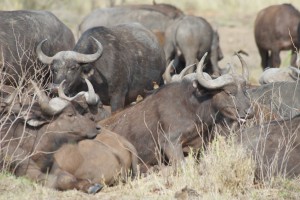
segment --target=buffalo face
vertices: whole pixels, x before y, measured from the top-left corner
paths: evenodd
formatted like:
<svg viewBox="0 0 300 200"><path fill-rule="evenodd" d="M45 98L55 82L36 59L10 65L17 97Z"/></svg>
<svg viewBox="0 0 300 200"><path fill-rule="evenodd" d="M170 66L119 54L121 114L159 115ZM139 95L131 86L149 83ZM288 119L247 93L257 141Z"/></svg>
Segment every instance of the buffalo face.
<svg viewBox="0 0 300 200"><path fill-rule="evenodd" d="M93 121L88 118L77 113L73 107L74 106L70 106L66 108L65 108L63 112L47 127L47 131L51 131L52 129L58 133L55 133L59 136L62 135L66 137L67 137L69 142L77 142L84 139L91 139L95 138L98 133L99 133L100 127L93 122Z"/></svg>
<svg viewBox="0 0 300 200"><path fill-rule="evenodd" d="M59 93L60 97L52 98L54 99L49 100L44 91L41 91L35 82L31 81L32 84L37 94L38 98L38 102L40 106L40 112L38 111L31 110L27 116L26 123L30 126L34 127L38 127L42 126L46 128L45 132L49 133L53 133L57 135L59 139L66 138L70 142L75 142L79 141L83 139L91 139L95 137L98 133L100 129L94 122L87 117L80 115L76 110L71 101L67 100ZM60 84L59 91L61 91L62 84Z"/></svg>
<svg viewBox="0 0 300 200"><path fill-rule="evenodd" d="M236 74L225 74L215 79L208 79L208 76L204 76L202 70L204 61L207 54L205 54L202 58L198 65L197 70L197 80L201 87L205 88L206 92L207 92L213 95L212 100L212 105L216 111L221 113L225 117L234 120L243 122L246 118L250 118L254 115L249 98L246 94L246 89L248 78L248 71L246 67L245 62L239 54L237 54L242 64L243 70L243 76Z"/></svg>
<svg viewBox="0 0 300 200"><path fill-rule="evenodd" d="M53 89L57 90L58 85L64 80L66 80L65 85L65 93L72 93L70 89L76 88L81 81L89 75L81 73L87 70L84 68L84 64L91 63L97 60L102 54L103 48L100 42L93 38L96 43L97 48L98 48L96 52L92 54L85 54L79 53L75 51L63 51L56 53L53 57L49 57L42 52L42 45L46 40L42 41L37 47L36 51L40 61L51 66L51 69L53 73L53 77L54 83L50 86L53 91ZM94 70L90 70L91 72Z"/></svg>
<svg viewBox="0 0 300 200"><path fill-rule="evenodd" d="M64 80L68 80L69 81L65 83L65 88L69 88L69 85L80 82L81 81L80 78L81 69L79 63L73 60L61 59L56 59L54 60L53 60L51 68L53 76L53 83L49 85L49 87L53 93L57 93L57 89L60 83ZM65 92L68 93L70 92L66 90Z"/></svg>
<svg viewBox="0 0 300 200"><path fill-rule="evenodd" d="M246 81L238 77L236 77L236 79L235 84L229 85L223 87L220 92L219 92L213 96L213 103L215 108L225 117L237 121L243 122L246 120L245 119L253 117L253 111L251 107L250 99L249 98L246 94L245 92L246 88Z"/></svg>

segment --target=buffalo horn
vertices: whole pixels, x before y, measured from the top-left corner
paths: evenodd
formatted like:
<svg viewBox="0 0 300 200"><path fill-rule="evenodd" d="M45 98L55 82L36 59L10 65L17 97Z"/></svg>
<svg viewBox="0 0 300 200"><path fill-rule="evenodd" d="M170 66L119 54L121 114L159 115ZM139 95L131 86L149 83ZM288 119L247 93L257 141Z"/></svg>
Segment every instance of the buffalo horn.
<svg viewBox="0 0 300 200"><path fill-rule="evenodd" d="M64 92L62 86L65 81L64 79L60 84L58 88L58 94L60 98L70 101L72 101L78 97L83 95L86 93L84 92L83 91L76 94L75 96L71 97L67 97Z"/></svg>
<svg viewBox="0 0 300 200"><path fill-rule="evenodd" d="M171 67L173 66L174 60L172 60L167 67L164 74L164 79L166 84L173 82L172 81L172 79L170 71L171 71Z"/></svg>
<svg viewBox="0 0 300 200"><path fill-rule="evenodd" d="M14 89L14 93L13 91L9 96L5 98L4 103L7 105L11 105L16 96L18 92L17 88L15 91Z"/></svg>
<svg viewBox="0 0 300 200"><path fill-rule="evenodd" d="M40 90L36 83L34 81L30 80L32 85L33 85L34 89L37 94L38 98L38 102L41 108L41 111L47 115L52 116L53 116L59 113L67 106L69 102L58 98L54 98L50 100L44 92ZM61 85L60 86L61 88Z"/></svg>
<svg viewBox="0 0 300 200"><path fill-rule="evenodd" d="M182 80L184 76L185 76L187 71L197 63L193 64L192 64L188 66L187 66L180 72L179 76L180 80Z"/></svg>
<svg viewBox="0 0 300 200"><path fill-rule="evenodd" d="M95 92L93 87L91 83L88 79L85 79L85 81L88 87L88 92L86 92L82 91L76 94L75 96L71 97L67 97L63 91L63 90L62 86L65 81L65 80L61 82L60 87L58 89L58 94L60 98L70 101L72 101L78 97L84 95L85 98L88 105L95 105L99 102L100 98L99 97Z"/></svg>
<svg viewBox="0 0 300 200"><path fill-rule="evenodd" d="M211 79L211 80L206 79L203 73L203 64L205 59L207 55L207 51L201 59L197 66L197 79L200 85L204 87L204 88L211 89L218 89L223 87L226 85L233 83L234 81L231 75L227 74L221 76L215 79Z"/></svg>
<svg viewBox="0 0 300 200"><path fill-rule="evenodd" d="M101 55L103 51L103 47L101 43L96 39L93 37L92 37L93 39L96 43L98 47L98 51L93 54L84 54L73 51L66 51L64 56L65 56L66 59L74 60L78 62L79 63L89 63L93 62L98 59Z"/></svg>
<svg viewBox="0 0 300 200"><path fill-rule="evenodd" d="M95 105L99 103L100 99L99 97L95 92L93 86L89 80L87 79L85 79L85 81L88 87L88 91L89 92L85 93L85 97L87 102L87 104L91 105Z"/></svg>
<svg viewBox="0 0 300 200"><path fill-rule="evenodd" d="M45 39L39 43L36 49L36 53L40 61L45 64L49 64L48 65L52 63L54 57L50 57L44 54L41 48L44 42L48 40L46 39Z"/></svg>
<svg viewBox="0 0 300 200"><path fill-rule="evenodd" d="M235 55L237 55L242 65L242 73L244 78L248 83L249 81L249 72L248 67L245 61L239 53L235 52Z"/></svg>

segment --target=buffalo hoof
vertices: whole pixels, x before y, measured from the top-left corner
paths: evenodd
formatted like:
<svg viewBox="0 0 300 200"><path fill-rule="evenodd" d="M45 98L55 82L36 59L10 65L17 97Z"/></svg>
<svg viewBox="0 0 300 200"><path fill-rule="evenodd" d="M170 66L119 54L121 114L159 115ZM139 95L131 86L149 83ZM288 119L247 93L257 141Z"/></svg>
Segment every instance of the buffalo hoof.
<svg viewBox="0 0 300 200"><path fill-rule="evenodd" d="M100 184L96 183L98 184L92 185L94 186L89 187L88 192L88 194L95 194L101 190L104 186Z"/></svg>

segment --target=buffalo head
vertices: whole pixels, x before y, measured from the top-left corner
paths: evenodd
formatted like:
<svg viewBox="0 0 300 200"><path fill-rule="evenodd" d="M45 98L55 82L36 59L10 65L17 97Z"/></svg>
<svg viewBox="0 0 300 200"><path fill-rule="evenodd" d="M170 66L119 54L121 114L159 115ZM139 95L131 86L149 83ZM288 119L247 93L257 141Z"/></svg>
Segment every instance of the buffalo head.
<svg viewBox="0 0 300 200"><path fill-rule="evenodd" d="M194 87L198 87L198 84L205 89L205 92L213 93L212 102L212 106L216 111L221 113L225 117L233 120L237 120L243 122L247 118L253 117L253 111L252 111L249 97L245 93L249 75L245 62L237 52L236 54L239 58L242 64L243 71L243 75L235 74L225 74L215 79L207 79L208 75L203 73L203 65L207 52L202 58L198 65L197 70L197 81L194 81Z"/></svg>
<svg viewBox="0 0 300 200"><path fill-rule="evenodd" d="M100 42L94 38L93 39L95 42L98 49L95 53L91 54L83 54L78 52L72 51L61 51L57 53L52 57L47 56L43 53L41 48L43 44L46 40L42 40L37 47L36 52L38 56L39 60L45 64L51 65L51 69L53 73L53 84L49 87L52 89L57 89L58 84L59 84L64 80L66 80L66 91L68 94L68 88L78 85L83 79L81 78L86 78L91 73L93 73L93 69L84 69L91 66L86 65L82 65L84 64L91 63L97 60L102 54L103 48ZM90 73L85 73L87 70Z"/></svg>
<svg viewBox="0 0 300 200"><path fill-rule="evenodd" d="M40 90L35 82L31 81L32 84L38 97L38 102L40 109L31 109L26 116L26 122L28 126L34 127L38 127L45 128L47 133L54 133L60 137L58 138L68 138L68 141L72 141L76 142L85 139L94 138L98 133L100 128L91 120L84 116L79 114L73 105L71 101L64 99L64 96L55 98L49 99L44 92ZM62 90L62 82L59 87L59 90Z"/></svg>

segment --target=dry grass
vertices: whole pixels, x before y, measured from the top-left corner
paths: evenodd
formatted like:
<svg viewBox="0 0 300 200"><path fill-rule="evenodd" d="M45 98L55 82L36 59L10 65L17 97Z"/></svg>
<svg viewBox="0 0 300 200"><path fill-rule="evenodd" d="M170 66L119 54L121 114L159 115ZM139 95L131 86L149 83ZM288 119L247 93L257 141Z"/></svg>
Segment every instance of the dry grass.
<svg viewBox="0 0 300 200"><path fill-rule="evenodd" d="M185 167L174 175L172 168L165 168L158 172L152 172L146 177L141 177L124 185L120 184L114 187L106 187L99 193L95 195L89 195L75 190L71 191L61 192L46 188L31 182L24 178L18 178L4 173L0 174L0 199L174 199L175 195L179 199L271 199L298 199L300 186L297 179L291 180L276 178L271 185L265 186L254 186L253 181L255 168L253 159L245 149L239 145L235 144L233 139L225 140L223 136L218 136L203 154L201 158L201 162L198 164L192 156L187 157Z"/></svg>

